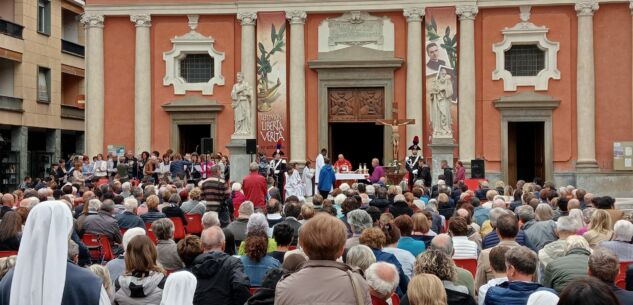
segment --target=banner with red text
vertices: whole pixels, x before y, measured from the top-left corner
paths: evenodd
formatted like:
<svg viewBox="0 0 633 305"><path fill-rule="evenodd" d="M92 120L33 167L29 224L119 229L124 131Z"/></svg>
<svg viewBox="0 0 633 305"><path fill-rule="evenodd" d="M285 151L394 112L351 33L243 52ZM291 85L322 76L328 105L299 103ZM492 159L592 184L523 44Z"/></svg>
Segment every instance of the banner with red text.
<svg viewBox="0 0 633 305"><path fill-rule="evenodd" d="M457 108L458 98L458 58L457 45L458 41L457 20L455 7L439 7L437 8L427 8L425 16L425 46L426 110L427 134L437 137L451 137L457 140L458 122Z"/></svg>
<svg viewBox="0 0 633 305"><path fill-rule="evenodd" d="M287 109L287 75L286 20L284 12L258 13L257 24L257 131L257 143L260 149L266 152L266 156L270 157L279 139L283 142L282 147L285 157L289 156Z"/></svg>

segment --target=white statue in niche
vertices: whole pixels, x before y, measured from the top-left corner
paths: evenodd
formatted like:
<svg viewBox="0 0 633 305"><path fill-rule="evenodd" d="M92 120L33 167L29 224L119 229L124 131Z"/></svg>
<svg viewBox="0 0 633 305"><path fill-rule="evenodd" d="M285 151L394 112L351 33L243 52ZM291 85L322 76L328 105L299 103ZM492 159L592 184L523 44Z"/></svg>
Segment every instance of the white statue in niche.
<svg viewBox="0 0 633 305"><path fill-rule="evenodd" d="M453 95L453 87L451 79L447 73L446 69L440 69L437 77L432 83L430 87L431 107L431 124L433 132L432 136L435 138L452 138L451 100Z"/></svg>
<svg viewBox="0 0 633 305"><path fill-rule="evenodd" d="M234 126L235 128L234 135L247 136L251 133L251 122L250 116L252 96L253 96L253 90L245 80L241 72L237 72L237 81L234 85L231 93L232 103L232 107L234 111Z"/></svg>

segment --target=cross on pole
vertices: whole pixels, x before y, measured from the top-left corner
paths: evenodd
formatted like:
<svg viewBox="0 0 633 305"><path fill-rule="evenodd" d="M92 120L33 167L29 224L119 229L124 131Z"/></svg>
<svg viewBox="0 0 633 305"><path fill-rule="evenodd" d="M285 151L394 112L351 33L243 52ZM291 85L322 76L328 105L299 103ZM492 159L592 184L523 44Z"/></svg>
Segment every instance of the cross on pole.
<svg viewBox="0 0 633 305"><path fill-rule="evenodd" d="M392 119L376 119L376 125L382 125L391 127L392 134L393 156L394 160L399 160L399 127L407 125L415 124L415 119L398 119L397 111L398 113L397 105L394 104L392 112Z"/></svg>

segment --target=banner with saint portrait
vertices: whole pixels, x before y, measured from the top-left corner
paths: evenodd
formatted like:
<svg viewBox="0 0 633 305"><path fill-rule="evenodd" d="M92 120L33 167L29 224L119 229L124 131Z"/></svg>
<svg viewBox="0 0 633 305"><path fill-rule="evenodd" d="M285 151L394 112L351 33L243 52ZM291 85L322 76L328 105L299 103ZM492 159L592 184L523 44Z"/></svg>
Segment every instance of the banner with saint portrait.
<svg viewBox="0 0 633 305"><path fill-rule="evenodd" d="M289 152L287 110L287 43L286 19L284 12L264 12L257 15L257 88L256 93L257 99L257 143L260 149L269 157L276 148L278 141L282 141L282 150L287 158Z"/></svg>
<svg viewBox="0 0 633 305"><path fill-rule="evenodd" d="M457 26L457 18L454 7L440 7L438 8L427 8L425 16L425 63L427 120L429 128L428 133L434 138L449 138L456 139L456 133L458 129L457 122L458 83L457 74L458 59L457 46L458 39Z"/></svg>

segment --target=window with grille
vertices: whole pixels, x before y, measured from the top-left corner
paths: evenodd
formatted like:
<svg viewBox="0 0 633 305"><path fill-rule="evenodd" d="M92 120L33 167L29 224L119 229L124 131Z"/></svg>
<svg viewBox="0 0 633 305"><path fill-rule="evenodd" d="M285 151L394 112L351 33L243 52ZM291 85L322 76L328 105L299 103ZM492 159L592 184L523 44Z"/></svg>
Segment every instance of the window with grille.
<svg viewBox="0 0 633 305"><path fill-rule="evenodd" d="M180 76L188 83L205 83L209 81L214 75L214 61L212 57L208 54L187 54L180 62Z"/></svg>
<svg viewBox="0 0 633 305"><path fill-rule="evenodd" d="M536 45L532 45L512 45L510 49L506 51L504 55L505 59L505 70L509 71L514 76L537 76L539 72L545 68L545 52Z"/></svg>

